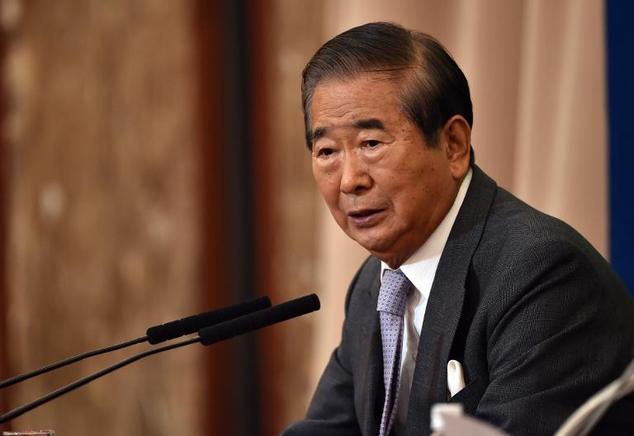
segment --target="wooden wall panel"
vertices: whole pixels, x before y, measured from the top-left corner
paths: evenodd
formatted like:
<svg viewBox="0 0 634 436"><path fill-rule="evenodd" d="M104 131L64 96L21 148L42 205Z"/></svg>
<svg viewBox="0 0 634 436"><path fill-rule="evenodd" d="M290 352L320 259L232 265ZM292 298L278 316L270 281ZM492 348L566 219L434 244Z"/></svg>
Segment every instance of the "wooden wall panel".
<svg viewBox="0 0 634 436"><path fill-rule="evenodd" d="M7 205L8 201L7 190L7 169L5 156L7 152L7 144L4 137L0 133L0 379L5 379L11 376L12 372L8 366L6 312L7 300L7 260L6 256L7 252ZM0 123L5 117L6 101L4 89L0 86ZM0 33L0 72L2 69L2 62L5 57L5 38ZM0 394L0 410L4 411L8 409L8 400L4 390Z"/></svg>
<svg viewBox="0 0 634 436"><path fill-rule="evenodd" d="M3 128L7 143L2 159L7 171L7 286L8 356L13 371L22 372L61 357L143 334L147 326L200 310L199 150L196 133L197 71L191 2L157 2L153 0L67 1L6 2L2 6L15 7L12 26L5 27L7 45L4 74L8 109ZM62 435L141 435L202 434L205 385L199 381L204 368L200 348L192 347L161 355L122 370L16 420L14 427L53 427ZM119 353L28 382L8 392L13 407L122 357Z"/></svg>

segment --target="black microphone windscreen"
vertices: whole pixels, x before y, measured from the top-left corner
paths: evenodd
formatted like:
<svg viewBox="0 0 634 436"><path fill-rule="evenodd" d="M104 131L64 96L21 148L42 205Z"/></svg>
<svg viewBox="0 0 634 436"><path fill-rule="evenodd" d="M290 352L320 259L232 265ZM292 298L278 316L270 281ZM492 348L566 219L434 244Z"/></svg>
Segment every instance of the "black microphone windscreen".
<svg viewBox="0 0 634 436"><path fill-rule="evenodd" d="M254 330L273 324L306 314L320 309L320 301L316 294L310 294L266 309L209 327L199 330L202 345L208 345Z"/></svg>
<svg viewBox="0 0 634 436"><path fill-rule="evenodd" d="M154 345L167 340L174 339L189 334L195 333L204 328L211 326L245 315L264 309L271 307L271 303L269 297L262 297L257 299L208 312L202 313L166 323L149 328L146 333L149 343Z"/></svg>

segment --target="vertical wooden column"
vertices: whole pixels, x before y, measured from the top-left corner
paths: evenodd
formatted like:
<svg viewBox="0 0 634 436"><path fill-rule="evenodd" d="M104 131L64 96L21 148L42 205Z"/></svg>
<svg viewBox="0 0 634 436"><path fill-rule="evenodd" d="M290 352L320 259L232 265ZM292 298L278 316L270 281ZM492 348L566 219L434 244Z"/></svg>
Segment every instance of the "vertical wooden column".
<svg viewBox="0 0 634 436"><path fill-rule="evenodd" d="M250 48L249 52L248 87L250 99L249 112L251 139L253 206L254 213L252 223L254 234L254 282L260 295L268 295L273 301L273 305L282 302L285 298L276 287L272 265L274 242L279 231L273 221L273 211L277 205L271 187L274 168L272 151L274 142L270 135L271 124L271 65L273 53L271 43L271 37L274 30L271 24L271 0L249 1L249 7L247 13L247 38ZM283 349L279 341L281 337L277 331L280 325L258 332L256 373L259 380L259 435L272 435L279 434L278 420L283 406L275 394L275 389L280 380L278 369L274 364L276 357Z"/></svg>
<svg viewBox="0 0 634 436"><path fill-rule="evenodd" d="M199 277L202 291L200 299L205 307L222 307L237 302L230 290L228 229L231 224L226 205L229 200L227 181L229 176L226 161L226 115L223 105L224 86L222 68L223 36L219 29L222 25L218 2L200 0L195 2L192 25L196 32L197 62L199 90L197 100L196 128L200 153L198 185L200 190L201 224L201 251L199 261ZM221 342L204 351L204 369L201 374L207 405L202 417L206 434L234 434L233 404L232 359L234 348L232 342Z"/></svg>

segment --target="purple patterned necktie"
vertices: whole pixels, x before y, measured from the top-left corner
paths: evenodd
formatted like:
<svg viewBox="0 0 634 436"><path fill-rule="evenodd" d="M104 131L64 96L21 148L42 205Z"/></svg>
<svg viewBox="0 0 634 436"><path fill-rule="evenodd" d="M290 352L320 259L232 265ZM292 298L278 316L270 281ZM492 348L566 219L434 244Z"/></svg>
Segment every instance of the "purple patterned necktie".
<svg viewBox="0 0 634 436"><path fill-rule="evenodd" d="M385 399L381 421L379 436L388 436L395 418L396 406L398 400L399 388L400 359L403 333L403 317L405 312L407 297L412 288L412 284L400 270L392 270L386 269L384 273L378 299L377 308L379 313L383 355L384 373Z"/></svg>

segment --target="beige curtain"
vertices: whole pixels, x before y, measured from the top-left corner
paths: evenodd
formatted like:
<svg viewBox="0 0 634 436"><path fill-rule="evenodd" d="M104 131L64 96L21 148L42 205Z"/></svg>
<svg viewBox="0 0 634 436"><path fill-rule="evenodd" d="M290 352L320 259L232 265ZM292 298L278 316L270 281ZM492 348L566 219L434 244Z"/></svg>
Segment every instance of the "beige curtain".
<svg viewBox="0 0 634 436"><path fill-rule="evenodd" d="M463 69L470 83L474 108L475 123L472 138L478 164L501 185L539 209L563 219L584 234L605 256L607 250L606 209L606 137L603 42L603 2L599 0L516 1L500 0L411 0L399 1L355 0L341 1L325 1L323 41L350 27L371 21L393 21L434 35L449 49ZM366 253L344 236L320 201L317 254L317 277L323 308L318 316L311 373L315 384L339 338L346 287Z"/></svg>

